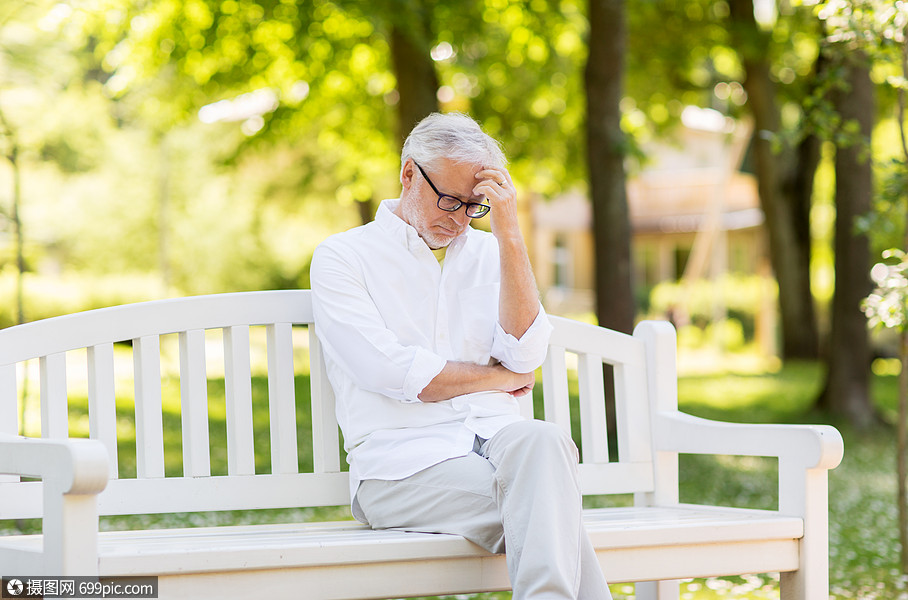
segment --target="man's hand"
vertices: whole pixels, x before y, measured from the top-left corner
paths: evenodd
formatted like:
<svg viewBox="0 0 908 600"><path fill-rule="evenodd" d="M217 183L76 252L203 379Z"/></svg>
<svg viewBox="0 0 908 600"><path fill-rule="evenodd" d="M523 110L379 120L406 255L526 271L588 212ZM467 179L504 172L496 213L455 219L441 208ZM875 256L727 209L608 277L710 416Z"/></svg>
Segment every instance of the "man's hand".
<svg viewBox="0 0 908 600"><path fill-rule="evenodd" d="M519 229L516 190L510 176L509 172L505 169L487 167L479 171L475 176L480 182L472 189L475 196L484 196L492 209L490 215L492 233L500 240L515 239L522 241Z"/></svg>
<svg viewBox="0 0 908 600"><path fill-rule="evenodd" d="M434 402L446 400L465 394L484 391L502 391L521 397L531 392L535 383L535 373L514 373L500 364L485 366L470 363L449 361L441 372L417 395L422 402Z"/></svg>

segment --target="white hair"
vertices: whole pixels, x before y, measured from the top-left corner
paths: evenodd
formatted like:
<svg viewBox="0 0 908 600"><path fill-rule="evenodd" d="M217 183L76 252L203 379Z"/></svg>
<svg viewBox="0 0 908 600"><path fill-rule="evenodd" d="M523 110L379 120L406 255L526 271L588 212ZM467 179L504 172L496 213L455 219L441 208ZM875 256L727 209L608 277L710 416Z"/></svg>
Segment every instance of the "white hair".
<svg viewBox="0 0 908 600"><path fill-rule="evenodd" d="M506 168L507 161L499 142L484 132L476 121L462 113L432 113L419 122L410 133L404 143L401 158L401 169L410 158L427 169L437 168L439 159L448 159L457 163L479 164L483 166L498 168Z"/></svg>

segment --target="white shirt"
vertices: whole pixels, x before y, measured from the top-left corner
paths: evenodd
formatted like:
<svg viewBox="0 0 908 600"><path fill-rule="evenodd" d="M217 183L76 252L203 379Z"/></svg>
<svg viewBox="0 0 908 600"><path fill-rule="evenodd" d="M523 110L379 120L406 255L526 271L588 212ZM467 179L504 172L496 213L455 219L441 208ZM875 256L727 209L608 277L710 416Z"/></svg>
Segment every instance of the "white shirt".
<svg viewBox="0 0 908 600"><path fill-rule="evenodd" d="M513 372L530 373L543 363L552 328L541 305L535 321L519 340L505 332L498 323L500 273L498 243L492 234L469 227L449 245L442 268L416 230L394 214L398 200L383 201L373 222L327 238L314 252L310 275L317 335L323 346L328 375L337 397L337 419L344 435L353 492L362 479L399 480L447 459L469 454L476 435L487 439L503 427L521 419L515 398L503 392L483 392L434 403L422 403L417 396L450 360L486 365L498 361Z"/></svg>

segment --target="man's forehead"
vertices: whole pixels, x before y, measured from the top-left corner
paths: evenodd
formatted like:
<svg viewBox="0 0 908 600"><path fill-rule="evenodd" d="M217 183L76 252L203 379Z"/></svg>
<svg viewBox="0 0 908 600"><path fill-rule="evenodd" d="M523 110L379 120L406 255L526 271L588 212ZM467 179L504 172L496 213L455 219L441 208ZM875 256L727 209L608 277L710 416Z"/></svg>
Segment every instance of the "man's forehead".
<svg viewBox="0 0 908 600"><path fill-rule="evenodd" d="M442 159L436 173L429 173L433 181L442 193L466 199L475 198L472 191L477 182L475 175L482 170L482 165L478 163L470 163L456 162L449 159Z"/></svg>

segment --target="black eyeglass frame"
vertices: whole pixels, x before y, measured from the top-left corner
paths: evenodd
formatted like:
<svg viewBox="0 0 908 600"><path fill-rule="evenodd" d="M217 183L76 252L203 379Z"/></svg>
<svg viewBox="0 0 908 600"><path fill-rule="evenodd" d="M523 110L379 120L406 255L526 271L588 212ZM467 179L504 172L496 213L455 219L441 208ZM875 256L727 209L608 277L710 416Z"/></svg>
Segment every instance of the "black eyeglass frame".
<svg viewBox="0 0 908 600"><path fill-rule="evenodd" d="M491 210L491 206L486 204L474 202L465 202L454 196L442 193L438 190L422 167L417 162L413 161L433 191L438 197L437 205L439 209L448 212L455 212L461 208L461 206L466 206L465 212L468 217L472 219L481 218L487 215ZM449 209L442 205L442 199L448 199L452 206ZM471 208L475 212L471 215ZM479 210L479 214L474 213Z"/></svg>

